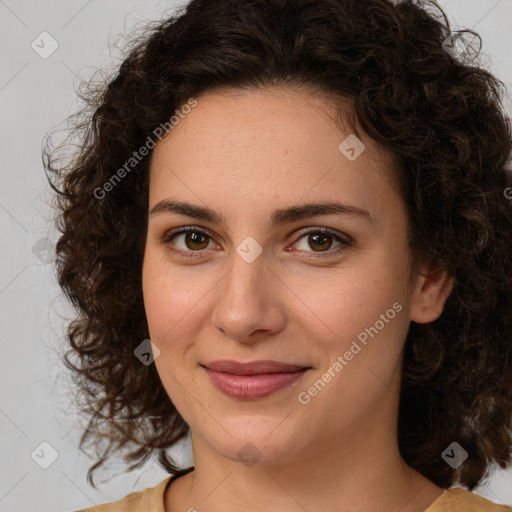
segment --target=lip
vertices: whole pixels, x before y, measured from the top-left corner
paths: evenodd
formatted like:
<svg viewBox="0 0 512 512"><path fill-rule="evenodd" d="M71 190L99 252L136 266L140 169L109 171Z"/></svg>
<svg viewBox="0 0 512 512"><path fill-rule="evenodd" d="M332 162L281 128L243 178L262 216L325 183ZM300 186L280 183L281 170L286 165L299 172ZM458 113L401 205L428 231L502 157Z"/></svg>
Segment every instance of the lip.
<svg viewBox="0 0 512 512"><path fill-rule="evenodd" d="M202 366L216 389L231 397L241 399L254 399L263 398L289 386L301 378L311 367L271 361L255 361L247 363L241 363L230 360L218 360Z"/></svg>
<svg viewBox="0 0 512 512"><path fill-rule="evenodd" d="M282 373L295 372L309 367L305 365L298 365L268 360L260 360L244 363L239 362L232 360L216 360L203 365L213 371L228 373L236 375L253 375L275 373Z"/></svg>

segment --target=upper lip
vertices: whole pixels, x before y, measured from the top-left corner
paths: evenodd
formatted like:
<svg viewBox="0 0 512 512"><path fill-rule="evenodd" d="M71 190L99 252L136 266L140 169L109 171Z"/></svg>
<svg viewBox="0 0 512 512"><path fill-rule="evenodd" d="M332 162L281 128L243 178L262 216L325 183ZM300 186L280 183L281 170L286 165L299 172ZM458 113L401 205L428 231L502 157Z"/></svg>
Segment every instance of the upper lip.
<svg viewBox="0 0 512 512"><path fill-rule="evenodd" d="M304 369L311 368L307 366L285 363L269 360L262 360L243 363L231 360L216 360L203 365L210 369L215 371L239 375L250 375L276 373L284 373L295 372Z"/></svg>

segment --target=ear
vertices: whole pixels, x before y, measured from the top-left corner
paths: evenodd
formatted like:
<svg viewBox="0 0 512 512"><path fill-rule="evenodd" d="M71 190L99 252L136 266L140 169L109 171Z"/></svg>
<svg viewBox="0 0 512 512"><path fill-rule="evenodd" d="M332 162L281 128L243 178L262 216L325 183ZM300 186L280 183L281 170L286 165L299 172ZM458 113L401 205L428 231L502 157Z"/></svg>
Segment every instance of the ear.
<svg viewBox="0 0 512 512"><path fill-rule="evenodd" d="M428 264L423 266L417 276L412 298L410 313L412 321L422 324L431 322L435 320L441 315L446 301L453 289L455 281L454 277L449 275L448 271L437 268L431 264Z"/></svg>

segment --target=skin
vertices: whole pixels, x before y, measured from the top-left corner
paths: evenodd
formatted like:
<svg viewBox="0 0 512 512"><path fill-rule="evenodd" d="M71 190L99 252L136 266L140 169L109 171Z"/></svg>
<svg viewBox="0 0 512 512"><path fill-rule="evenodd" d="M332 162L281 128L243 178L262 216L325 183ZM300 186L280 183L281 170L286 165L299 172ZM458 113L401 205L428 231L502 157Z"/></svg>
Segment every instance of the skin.
<svg viewBox="0 0 512 512"><path fill-rule="evenodd" d="M353 131L335 122L334 108L327 98L302 90L282 87L257 91L225 90L197 97L198 103L153 150L150 171L149 211L166 198L210 208L226 219L224 225L171 212L149 214L143 270L143 293L151 339L161 352L154 362L168 395L190 427L195 470L171 483L165 494L165 510L256 511L423 511L444 491L405 464L398 450L396 432L402 350L411 321L426 323L437 319L454 284L447 274L426 263L410 281L410 255L406 241L407 213L393 178L393 156L369 138L359 135L367 148L352 162L337 147ZM265 398L246 401L228 397L214 388L200 364L219 359L246 361L268 359L313 367L298 382ZM397 302L403 307L308 404L299 403L298 394L309 389L348 350L358 334L376 323ZM334 214L304 218L269 229L268 223L273 210L305 203L338 201L369 211L372 221L356 215ZM236 248L249 235L259 243L263 252L250 264L237 253ZM333 237L318 241L303 232L324 226L352 239L352 246L343 246ZM171 241L162 241L168 231L187 226L202 228L208 236L195 242L178 233ZM240 462L238 452L250 441L259 450L257 464L250 466ZM170 251L172 247L200 255L194 260Z"/></svg>

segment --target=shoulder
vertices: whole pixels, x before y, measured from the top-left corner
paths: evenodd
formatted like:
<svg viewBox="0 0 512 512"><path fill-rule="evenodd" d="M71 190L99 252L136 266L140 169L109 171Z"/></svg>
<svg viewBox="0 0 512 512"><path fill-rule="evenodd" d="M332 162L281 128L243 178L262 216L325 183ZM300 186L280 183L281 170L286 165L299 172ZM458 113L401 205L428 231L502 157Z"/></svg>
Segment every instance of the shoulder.
<svg viewBox="0 0 512 512"><path fill-rule="evenodd" d="M446 491L424 511L427 512L512 512L512 507L504 505L499 505L481 496L461 488L453 488Z"/></svg>
<svg viewBox="0 0 512 512"><path fill-rule="evenodd" d="M75 512L98 512L98 508L103 512L165 512L164 505L164 497L165 489L173 476L169 476L157 485L138 492L134 492L127 495L123 498L114 502L97 505L89 508L78 510Z"/></svg>

